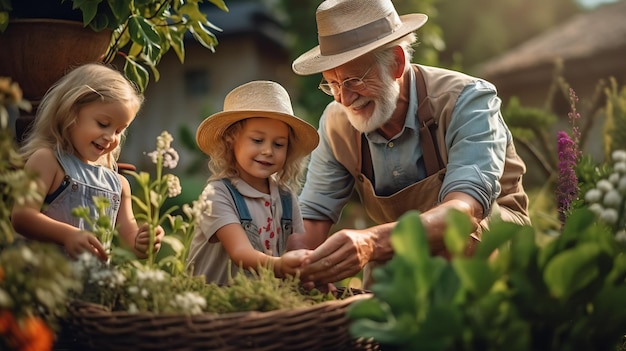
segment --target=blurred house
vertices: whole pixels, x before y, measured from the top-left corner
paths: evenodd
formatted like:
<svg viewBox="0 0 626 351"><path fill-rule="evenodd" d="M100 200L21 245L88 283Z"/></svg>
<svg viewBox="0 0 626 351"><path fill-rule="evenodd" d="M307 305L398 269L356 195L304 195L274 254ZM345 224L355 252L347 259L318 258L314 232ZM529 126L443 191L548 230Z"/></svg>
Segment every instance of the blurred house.
<svg viewBox="0 0 626 351"><path fill-rule="evenodd" d="M518 96L522 105L540 107L544 106L550 85L553 80L556 62L560 60L563 64L563 76L579 97L581 102L591 100L597 84L600 79L616 78L620 86L626 83L626 1L622 0L614 3L601 6L591 11L578 15L546 32L482 64L478 69L478 75L492 81L497 87L500 95L505 102L512 96ZM569 110L569 102L564 98L555 101L555 112L566 115Z"/></svg>
<svg viewBox="0 0 626 351"><path fill-rule="evenodd" d="M291 70L291 63L285 43L286 34L277 19L272 16L264 4L260 1L226 2L230 12L224 12L211 3L204 3L204 11L211 22L223 31L213 31L219 41L214 53L203 47L190 37L185 43L185 61L182 65L172 50L165 55L158 66L160 77L158 82L151 80L145 93L146 101L135 121L129 126L128 135L119 161L135 164L141 170L149 170L153 169L144 153L154 150L157 136L164 130L170 131L174 138L173 146L180 154L181 158L176 173L181 172L199 153L185 151L180 142L179 128L186 126L194 135L197 127L206 116L223 109L223 99L230 90L239 85L252 80L270 80L278 82L284 86L290 94L294 94L295 76ZM123 62L116 65L122 68Z"/></svg>

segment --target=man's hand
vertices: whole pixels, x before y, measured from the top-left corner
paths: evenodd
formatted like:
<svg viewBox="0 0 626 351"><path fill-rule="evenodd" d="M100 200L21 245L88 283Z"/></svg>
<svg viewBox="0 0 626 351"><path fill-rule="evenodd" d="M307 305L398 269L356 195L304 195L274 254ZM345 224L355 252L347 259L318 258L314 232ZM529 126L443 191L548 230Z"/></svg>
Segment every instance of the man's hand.
<svg viewBox="0 0 626 351"><path fill-rule="evenodd" d="M305 261L304 265L301 271L301 280L305 283L312 282L317 286L335 282L356 275L373 256L375 247L376 234L369 230L358 230L344 229L333 234L323 243L313 251Z"/></svg>

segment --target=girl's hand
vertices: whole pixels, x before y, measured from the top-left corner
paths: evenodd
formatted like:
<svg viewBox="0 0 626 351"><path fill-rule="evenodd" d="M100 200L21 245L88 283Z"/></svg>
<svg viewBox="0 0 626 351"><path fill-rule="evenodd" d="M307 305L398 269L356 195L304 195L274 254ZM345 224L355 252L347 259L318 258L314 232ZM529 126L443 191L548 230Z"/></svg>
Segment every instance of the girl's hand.
<svg viewBox="0 0 626 351"><path fill-rule="evenodd" d="M77 230L77 231L68 235L63 243L63 245L66 251L71 257L75 259L83 252L88 252L93 254L101 260L104 261L108 260L108 255L100 242L94 235L88 232Z"/></svg>
<svg viewBox="0 0 626 351"><path fill-rule="evenodd" d="M278 266L277 275L283 277L287 275L293 275L291 276L299 275L300 269L305 260L310 254L313 250L302 249L285 252L278 260Z"/></svg>
<svg viewBox="0 0 626 351"><path fill-rule="evenodd" d="M137 234L135 238L134 248L138 253L146 254L149 248L150 238L149 226L146 222L139 227ZM164 230L161 226L157 226L155 234L153 252L157 253L160 249L161 243L164 236Z"/></svg>

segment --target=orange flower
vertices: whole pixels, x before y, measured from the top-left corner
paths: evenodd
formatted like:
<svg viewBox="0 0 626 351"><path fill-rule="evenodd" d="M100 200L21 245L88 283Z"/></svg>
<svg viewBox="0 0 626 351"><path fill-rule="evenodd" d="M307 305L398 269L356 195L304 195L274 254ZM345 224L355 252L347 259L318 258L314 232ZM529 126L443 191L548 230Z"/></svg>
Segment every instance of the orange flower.
<svg viewBox="0 0 626 351"><path fill-rule="evenodd" d="M25 322L23 329L24 343L20 349L22 351L48 351L52 350L54 335L50 329L44 321L37 317L28 317Z"/></svg>
<svg viewBox="0 0 626 351"><path fill-rule="evenodd" d="M4 310L0 315L0 327L8 327L5 329L0 329L0 333L5 334L7 342L16 350L23 351L48 351L52 350L54 336L52 332L43 320L38 317L32 316L27 317L19 323L15 323L12 313Z"/></svg>

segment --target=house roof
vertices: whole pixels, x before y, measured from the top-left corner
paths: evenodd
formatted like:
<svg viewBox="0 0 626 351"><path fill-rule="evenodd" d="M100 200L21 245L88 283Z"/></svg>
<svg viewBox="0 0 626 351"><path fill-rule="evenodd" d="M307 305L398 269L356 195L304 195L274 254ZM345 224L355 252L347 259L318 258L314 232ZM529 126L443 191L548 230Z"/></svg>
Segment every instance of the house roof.
<svg viewBox="0 0 626 351"><path fill-rule="evenodd" d="M556 59L571 60L583 59L605 51L610 51L626 46L626 0L622 0L612 4L601 6L594 10L574 17L562 24L529 40L497 57L482 64L478 69L481 75L487 77L497 76L515 71L520 71L546 64L552 64Z"/></svg>
<svg viewBox="0 0 626 351"><path fill-rule="evenodd" d="M277 44L284 47L286 42L284 27L262 2L256 1L251 1L247 2L234 2L228 5L229 12L224 11L220 9L212 3L204 3L200 4L202 12L206 14L209 21L213 24L221 29L221 31L214 31L219 40L221 37L245 34L258 34L267 38Z"/></svg>

